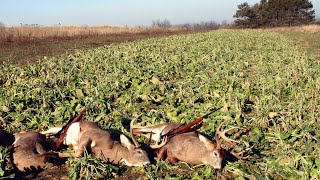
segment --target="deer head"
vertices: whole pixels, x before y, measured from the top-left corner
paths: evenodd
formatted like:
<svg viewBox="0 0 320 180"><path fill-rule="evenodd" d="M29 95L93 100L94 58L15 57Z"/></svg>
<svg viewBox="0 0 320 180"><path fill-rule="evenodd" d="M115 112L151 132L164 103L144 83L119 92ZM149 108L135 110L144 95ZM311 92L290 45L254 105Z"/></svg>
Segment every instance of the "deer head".
<svg viewBox="0 0 320 180"><path fill-rule="evenodd" d="M148 159L148 154L140 147L140 143L139 145L136 140L133 140L134 144L132 144L132 143L125 135L121 134L120 137L121 144L128 149L127 153L126 158L122 159L121 162L128 166L143 166L149 164L150 164L149 157Z"/></svg>

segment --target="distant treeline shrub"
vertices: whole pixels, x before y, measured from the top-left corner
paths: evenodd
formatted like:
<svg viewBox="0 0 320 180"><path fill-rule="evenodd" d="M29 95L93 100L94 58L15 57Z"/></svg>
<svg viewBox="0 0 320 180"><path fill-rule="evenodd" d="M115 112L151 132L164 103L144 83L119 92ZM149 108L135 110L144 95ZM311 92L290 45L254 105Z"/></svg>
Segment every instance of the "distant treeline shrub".
<svg viewBox="0 0 320 180"><path fill-rule="evenodd" d="M235 15L234 14L235 21L235 25L242 28L253 28L268 27L291 26L296 26L309 24L315 22L315 13L312 3L308 0L261 0L260 3L257 3L251 6L246 2L239 5Z"/></svg>
<svg viewBox="0 0 320 180"><path fill-rule="evenodd" d="M159 28L171 28L172 26L169 20L167 19L162 20L158 19L157 20L153 20L152 23L152 27Z"/></svg>
<svg viewBox="0 0 320 180"><path fill-rule="evenodd" d="M206 22L192 23L188 23L177 25L177 26L188 30L197 31L214 30L228 27L231 25L226 22L226 21L221 22L223 23L218 23L214 21L210 21Z"/></svg>
<svg viewBox="0 0 320 180"><path fill-rule="evenodd" d="M152 27L157 28L169 28L182 29L192 31L199 31L214 30L222 28L225 28L230 26L231 25L226 22L228 21L223 21L222 23L218 23L214 21L205 21L194 23L187 23L172 25L170 21L166 19L162 20L159 19L152 21Z"/></svg>

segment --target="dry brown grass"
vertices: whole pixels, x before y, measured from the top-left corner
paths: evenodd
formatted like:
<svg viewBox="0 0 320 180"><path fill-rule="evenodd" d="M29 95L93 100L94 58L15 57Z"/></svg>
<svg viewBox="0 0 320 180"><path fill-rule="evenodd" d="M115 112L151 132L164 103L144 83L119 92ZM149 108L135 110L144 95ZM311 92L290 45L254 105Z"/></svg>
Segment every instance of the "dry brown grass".
<svg viewBox="0 0 320 180"><path fill-rule="evenodd" d="M297 26L289 27L282 27L268 28L265 30L272 30L289 31L306 32L308 32L316 34L320 34L320 25L314 24L312 25Z"/></svg>
<svg viewBox="0 0 320 180"><path fill-rule="evenodd" d="M89 49L111 44L131 41L148 38L172 35L177 34L191 33L191 31L179 28L162 28L140 27L113 27L109 26L91 27L80 27L76 26L60 27L32 27L28 26L12 27L0 27L0 64L4 61L11 61L11 62L24 64L27 62L32 62L41 59L45 56L46 57L58 56L67 52L73 51L75 49Z"/></svg>
<svg viewBox="0 0 320 180"><path fill-rule="evenodd" d="M179 29L173 28L167 29L161 28L139 27L126 27L104 26L92 26L88 27L80 26L66 26L48 27L20 26L18 27L0 27L0 42L8 43L16 41L25 40L43 39L50 38L64 38L77 37L92 36L112 34L131 33L135 34L136 33L146 32L153 31L175 31Z"/></svg>

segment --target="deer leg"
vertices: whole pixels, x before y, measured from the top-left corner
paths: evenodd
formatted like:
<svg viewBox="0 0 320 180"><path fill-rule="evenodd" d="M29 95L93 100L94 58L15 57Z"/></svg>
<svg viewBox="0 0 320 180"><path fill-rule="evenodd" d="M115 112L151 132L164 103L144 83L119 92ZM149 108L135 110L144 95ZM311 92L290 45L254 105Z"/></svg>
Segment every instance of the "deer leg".
<svg viewBox="0 0 320 180"><path fill-rule="evenodd" d="M175 163L179 160L177 158L168 156L167 159L170 163Z"/></svg>
<svg viewBox="0 0 320 180"><path fill-rule="evenodd" d="M48 163L46 162L52 163L56 161L58 161L59 157L58 153L51 151L47 152L46 152L38 156L41 161L41 162Z"/></svg>
<svg viewBox="0 0 320 180"><path fill-rule="evenodd" d="M47 136L45 137L51 136L56 134L62 129L62 125L60 126L54 127L49 129L46 131L39 132L42 134Z"/></svg>
<svg viewBox="0 0 320 180"><path fill-rule="evenodd" d="M80 149L75 152L71 153L59 153L59 157L61 158L74 157L81 157L84 153L84 149Z"/></svg>
<svg viewBox="0 0 320 180"><path fill-rule="evenodd" d="M167 160L171 163L175 163L179 160L175 157L173 156L175 155L171 154L173 153L167 150Z"/></svg>
<svg viewBox="0 0 320 180"><path fill-rule="evenodd" d="M166 147L162 147L162 149L161 147L157 153L156 152L157 157L156 160L165 160L167 156L167 148Z"/></svg>
<svg viewBox="0 0 320 180"><path fill-rule="evenodd" d="M36 151L38 154L42 154L46 153L46 151L42 145L43 144L41 144L38 142L37 141L35 145Z"/></svg>
<svg viewBox="0 0 320 180"><path fill-rule="evenodd" d="M78 144L79 149L72 153L59 153L59 157L63 158L68 157L81 157L84 153L84 151L86 147L90 147L91 141L90 139L86 139L85 141L80 142L79 146Z"/></svg>

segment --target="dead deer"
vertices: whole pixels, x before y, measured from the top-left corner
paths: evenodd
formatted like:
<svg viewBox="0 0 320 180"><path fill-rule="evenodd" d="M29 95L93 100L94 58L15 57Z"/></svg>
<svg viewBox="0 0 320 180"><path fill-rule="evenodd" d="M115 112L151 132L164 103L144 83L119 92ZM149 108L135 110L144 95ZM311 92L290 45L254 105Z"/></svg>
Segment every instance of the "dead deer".
<svg viewBox="0 0 320 180"><path fill-rule="evenodd" d="M120 142L116 141L112 138L110 133L100 128L96 123L83 120L78 121L80 122L72 123L71 125L66 133L66 136L63 143L68 146L74 148L75 152L71 153L59 153L59 157L79 157L83 155L85 149L92 151L93 156L114 164L123 164L129 166L142 166L146 165L150 163L147 153L142 149L141 149L139 144L134 140L134 144L124 135L120 133ZM58 132L63 127L55 127L41 133L48 135L53 134Z"/></svg>
<svg viewBox="0 0 320 180"><path fill-rule="evenodd" d="M0 129L0 146L6 147L11 146L14 141L14 135L5 131L5 130Z"/></svg>
<svg viewBox="0 0 320 180"><path fill-rule="evenodd" d="M47 151L47 147L50 146L46 141L46 136L43 135L37 132L22 132L20 133L14 134L15 140L13 143L13 152L12 156L14 165L21 171L33 170L37 170L46 168L54 166L54 165L62 163L61 159L59 158L57 153L52 151Z"/></svg>
<svg viewBox="0 0 320 180"><path fill-rule="evenodd" d="M151 142L157 142L149 147L157 149L157 159L162 160L168 159L167 160L173 163L178 161L182 161L193 164L207 164L211 166L216 169L221 169L225 153L224 154L224 149L221 148L221 144L220 137L228 142L232 143L239 142L226 137L225 133L239 127L235 127L222 131L220 129L222 124L218 127L215 138L216 138L217 142L216 144L207 138L200 134L195 131L179 134L174 136L169 139L161 139L161 136L166 134L170 131L177 128L182 125L179 123L166 123L158 125L144 127L139 125L133 125L133 120L131 123L132 134L142 134L148 138L149 137ZM232 153L237 154L234 152L230 152ZM240 157L239 155L236 157Z"/></svg>

